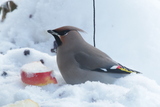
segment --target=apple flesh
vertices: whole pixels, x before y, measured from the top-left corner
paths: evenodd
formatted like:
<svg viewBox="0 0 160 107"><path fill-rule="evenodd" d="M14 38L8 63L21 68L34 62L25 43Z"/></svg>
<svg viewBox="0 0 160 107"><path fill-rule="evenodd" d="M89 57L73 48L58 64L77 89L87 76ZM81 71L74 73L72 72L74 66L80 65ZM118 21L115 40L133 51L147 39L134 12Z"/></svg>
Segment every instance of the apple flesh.
<svg viewBox="0 0 160 107"><path fill-rule="evenodd" d="M56 84L57 84L57 81L53 74L53 72L54 71L50 70L40 62L32 62L34 63L30 63L25 65L21 68L21 80L26 84L40 86L46 85L51 83Z"/></svg>
<svg viewBox="0 0 160 107"><path fill-rule="evenodd" d="M25 99L27 100L18 101L13 104L9 104L1 107L41 107L38 105L39 104L29 99Z"/></svg>

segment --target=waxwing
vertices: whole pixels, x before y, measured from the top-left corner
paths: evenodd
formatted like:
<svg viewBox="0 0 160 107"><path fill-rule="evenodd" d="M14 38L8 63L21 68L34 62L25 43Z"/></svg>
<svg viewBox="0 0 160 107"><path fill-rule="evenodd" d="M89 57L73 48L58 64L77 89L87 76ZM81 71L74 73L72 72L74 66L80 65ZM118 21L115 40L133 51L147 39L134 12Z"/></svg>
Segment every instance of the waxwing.
<svg viewBox="0 0 160 107"><path fill-rule="evenodd" d="M56 41L58 46L57 49L57 63L60 71L66 83L71 84L76 84L83 83L87 81L100 81L100 82L108 84L109 83L113 83L119 78L126 76L131 73L141 73L123 66L112 59L106 54L100 50L87 43L82 37L79 32L84 32L84 31L78 28L70 26L65 26L52 30L48 30L48 33L52 34L54 37Z"/></svg>

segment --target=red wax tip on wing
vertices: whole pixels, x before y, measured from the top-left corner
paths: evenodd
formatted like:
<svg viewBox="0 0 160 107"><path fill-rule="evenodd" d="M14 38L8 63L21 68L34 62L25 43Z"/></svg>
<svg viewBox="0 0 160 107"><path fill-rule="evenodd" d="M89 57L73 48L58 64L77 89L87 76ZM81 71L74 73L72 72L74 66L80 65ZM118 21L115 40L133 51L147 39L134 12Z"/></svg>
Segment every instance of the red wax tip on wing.
<svg viewBox="0 0 160 107"><path fill-rule="evenodd" d="M117 69L121 68L121 66L117 66Z"/></svg>

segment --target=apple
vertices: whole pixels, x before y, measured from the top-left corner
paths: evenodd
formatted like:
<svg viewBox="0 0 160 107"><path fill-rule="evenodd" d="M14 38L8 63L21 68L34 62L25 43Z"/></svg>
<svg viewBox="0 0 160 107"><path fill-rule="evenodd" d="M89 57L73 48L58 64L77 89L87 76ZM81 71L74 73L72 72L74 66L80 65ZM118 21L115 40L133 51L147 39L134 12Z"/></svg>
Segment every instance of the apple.
<svg viewBox="0 0 160 107"><path fill-rule="evenodd" d="M27 100L18 101L13 104L9 104L1 107L40 107L37 103L29 99L25 99Z"/></svg>
<svg viewBox="0 0 160 107"><path fill-rule="evenodd" d="M55 84L57 84L57 81L54 75L54 74L53 70L52 70L48 68L39 61L38 62L34 62L26 64L21 67L21 79L23 83L31 85L42 86L52 83Z"/></svg>

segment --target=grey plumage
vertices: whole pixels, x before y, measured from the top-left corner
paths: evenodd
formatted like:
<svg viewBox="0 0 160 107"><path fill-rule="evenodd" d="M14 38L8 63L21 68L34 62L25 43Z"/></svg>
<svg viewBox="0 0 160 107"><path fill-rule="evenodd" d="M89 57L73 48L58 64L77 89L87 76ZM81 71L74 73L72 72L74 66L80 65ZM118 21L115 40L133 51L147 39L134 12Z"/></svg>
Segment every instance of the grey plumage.
<svg viewBox="0 0 160 107"><path fill-rule="evenodd" d="M83 83L89 80L90 81L99 81L105 83L114 83L117 79L118 78L128 75L129 74L123 73L101 72L97 69L107 69L115 65L119 65L117 62L112 59L106 54L98 49L87 43L82 37L78 31L84 32L80 29L75 27L69 26L65 26L54 30L48 30L48 32L52 34L55 38L58 43L56 44L59 44L57 50L57 63L60 71L67 84L74 84Z"/></svg>

